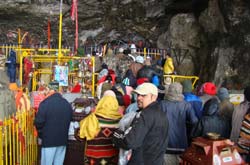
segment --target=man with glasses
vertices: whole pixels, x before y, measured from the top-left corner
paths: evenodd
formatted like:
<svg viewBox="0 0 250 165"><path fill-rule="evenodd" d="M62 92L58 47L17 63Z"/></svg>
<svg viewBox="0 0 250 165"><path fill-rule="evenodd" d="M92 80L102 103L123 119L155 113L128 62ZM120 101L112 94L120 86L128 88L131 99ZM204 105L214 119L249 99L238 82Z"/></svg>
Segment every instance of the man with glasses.
<svg viewBox="0 0 250 165"><path fill-rule="evenodd" d="M128 163L130 165L134 164L137 165L164 165L164 155L167 145L167 140L168 124L167 120L166 115L161 109L158 103L156 102L158 94L158 89L154 84L150 83L143 83L136 88L133 92L137 94L137 102L139 109L130 127L124 132L120 130L115 131L113 135L113 141L116 146L125 149L132 149L132 155Z"/></svg>

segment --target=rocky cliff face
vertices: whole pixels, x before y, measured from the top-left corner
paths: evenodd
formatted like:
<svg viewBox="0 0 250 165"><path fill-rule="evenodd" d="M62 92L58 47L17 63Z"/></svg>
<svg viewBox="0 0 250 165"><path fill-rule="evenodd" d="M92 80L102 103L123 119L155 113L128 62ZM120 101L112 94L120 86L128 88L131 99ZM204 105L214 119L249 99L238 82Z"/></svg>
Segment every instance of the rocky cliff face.
<svg viewBox="0 0 250 165"><path fill-rule="evenodd" d="M250 59L249 52L250 36L248 28L250 24L250 1L242 0L147 0L78 0L79 22L79 40L80 46L84 45L87 39L91 39L93 43L97 44L114 40L122 40L126 42L137 42L141 39L148 46L161 48L169 50L174 57L177 70L179 74L194 74L200 76L202 81L214 81L219 84L229 77L233 77L234 81L244 82L247 85L249 74L245 71L249 68L248 64ZM47 31L47 20L51 19L52 43L56 44L58 38L59 0L7 0L0 3L0 42L4 43L17 41L17 28L21 29L22 33L28 32L29 36L24 42L27 44L46 44ZM71 0L63 0L63 45L68 45L73 46L74 40L74 23L70 18L70 10Z"/></svg>

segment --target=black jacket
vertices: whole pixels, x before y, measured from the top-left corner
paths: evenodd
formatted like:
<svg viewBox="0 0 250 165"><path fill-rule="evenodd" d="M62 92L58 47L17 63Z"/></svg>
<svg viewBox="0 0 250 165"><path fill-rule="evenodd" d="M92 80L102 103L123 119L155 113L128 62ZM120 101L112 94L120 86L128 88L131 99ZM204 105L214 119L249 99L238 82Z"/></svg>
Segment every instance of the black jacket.
<svg viewBox="0 0 250 165"><path fill-rule="evenodd" d="M230 136L230 121L218 115L219 105L218 101L216 98L212 98L205 103L203 111L203 115L201 119L194 129L192 133L192 137L205 136L206 136L206 134L210 132L214 132L220 134L221 137L225 138L229 138Z"/></svg>
<svg viewBox="0 0 250 165"><path fill-rule="evenodd" d="M40 103L39 107L38 112L36 115L34 123L38 131L39 135L39 136L42 140L42 147L51 147L62 146L67 144L68 136L68 131L70 122L72 117L72 113L73 111L71 105L58 93L56 93L50 96Z"/></svg>
<svg viewBox="0 0 250 165"><path fill-rule="evenodd" d="M128 164L131 165L163 165L164 161L164 154L166 150L167 146L167 142L168 122L165 113L161 109L158 103L154 102L144 109L139 112L136 116L131 125L124 133L118 130L114 133L113 137L113 141L116 146L126 149L132 149L132 156Z"/></svg>
<svg viewBox="0 0 250 165"><path fill-rule="evenodd" d="M140 70L139 69L137 75L137 79L142 78L148 78L149 80L150 82L155 74L156 75L160 77L161 77L161 74L156 71L155 68L154 68L151 66L145 66L147 65L143 66Z"/></svg>

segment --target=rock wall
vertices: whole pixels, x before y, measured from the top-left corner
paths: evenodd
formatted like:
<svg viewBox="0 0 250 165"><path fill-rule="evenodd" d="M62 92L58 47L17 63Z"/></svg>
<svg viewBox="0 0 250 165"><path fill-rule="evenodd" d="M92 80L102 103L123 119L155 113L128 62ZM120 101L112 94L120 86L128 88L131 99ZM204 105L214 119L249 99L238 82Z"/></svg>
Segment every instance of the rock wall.
<svg viewBox="0 0 250 165"><path fill-rule="evenodd" d="M232 76L239 75L237 79L247 84L250 81L245 78L250 77L248 73L243 72L250 67L246 64L250 61L249 51L250 39L250 33L248 29L250 22L250 2L245 0L180 0L178 1L170 0L91 0L78 0L79 20L79 40L80 46L84 45L87 39L91 38L94 44L98 44L109 41L118 40L125 42L133 42L137 43L140 40L150 47L155 47L167 49L174 57L177 70L181 74L194 74L200 77L201 81L213 81L219 84ZM19 28L24 32L29 32L29 38L25 42L28 44L46 44L47 40L46 30L48 18L51 21L52 43L56 45L58 38L58 26L59 0L7 0L0 2L0 43L16 42L17 38L16 30ZM63 0L63 45L73 46L74 40L74 23L70 18L70 0ZM225 65L227 67L220 67Z"/></svg>

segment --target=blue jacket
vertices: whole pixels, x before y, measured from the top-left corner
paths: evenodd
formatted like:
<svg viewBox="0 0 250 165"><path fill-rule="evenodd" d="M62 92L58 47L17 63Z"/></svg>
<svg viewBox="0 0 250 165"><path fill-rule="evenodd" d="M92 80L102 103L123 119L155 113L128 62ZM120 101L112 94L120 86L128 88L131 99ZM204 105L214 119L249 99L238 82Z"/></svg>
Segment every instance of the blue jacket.
<svg viewBox="0 0 250 165"><path fill-rule="evenodd" d="M185 101L173 101L163 100L161 103L162 109L166 114L169 122L168 137L168 145L166 153L171 154L179 154L183 152L188 146L188 142L187 129L186 124L189 122L193 127L198 121L198 120L192 108L191 104Z"/></svg>
<svg viewBox="0 0 250 165"><path fill-rule="evenodd" d="M73 111L71 106L59 93L55 93L50 96L40 103L38 110L38 112L36 115L34 123L38 131L39 135L39 136L42 140L42 147L53 147L66 145L68 140L68 131L71 119L72 119L72 113Z"/></svg>
<svg viewBox="0 0 250 165"><path fill-rule="evenodd" d="M184 96L184 100L188 102L192 105L193 110L194 109L196 117L199 119L202 117L202 100L197 96L190 92L185 93L183 94Z"/></svg>

